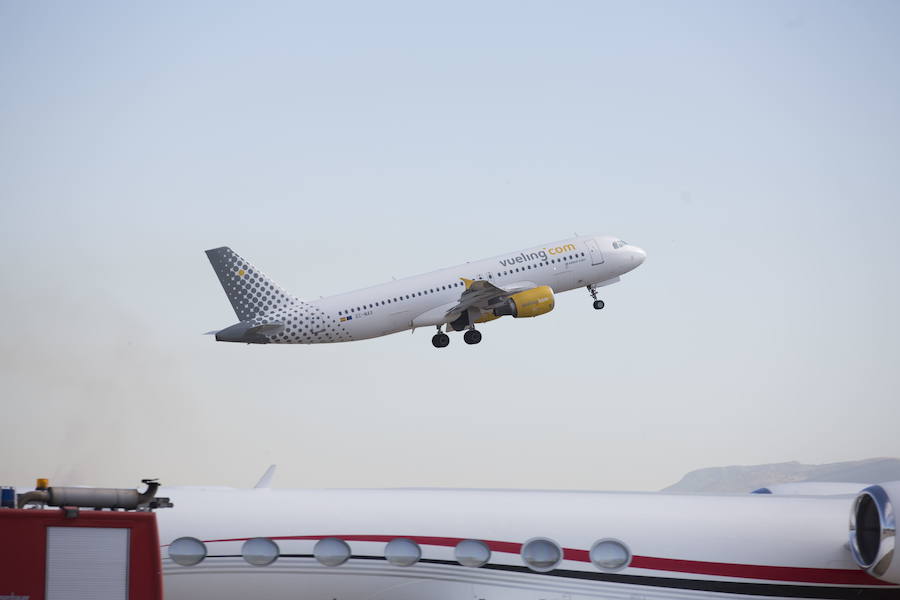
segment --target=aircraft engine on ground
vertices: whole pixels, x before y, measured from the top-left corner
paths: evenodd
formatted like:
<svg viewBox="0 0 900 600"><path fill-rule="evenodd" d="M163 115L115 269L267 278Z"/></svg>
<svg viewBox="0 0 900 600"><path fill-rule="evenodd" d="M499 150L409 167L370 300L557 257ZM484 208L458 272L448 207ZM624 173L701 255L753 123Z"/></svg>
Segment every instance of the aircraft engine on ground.
<svg viewBox="0 0 900 600"><path fill-rule="evenodd" d="M516 318L535 317L550 312L554 307L555 302L552 289L548 286L541 286L511 295L503 304L493 309L493 314L497 316L511 315Z"/></svg>
<svg viewBox="0 0 900 600"><path fill-rule="evenodd" d="M897 512L900 507L900 481L866 487L858 494L851 507L849 540L850 548L854 559L859 566L875 577L893 583L900 583L900 555L896 546L896 534Z"/></svg>

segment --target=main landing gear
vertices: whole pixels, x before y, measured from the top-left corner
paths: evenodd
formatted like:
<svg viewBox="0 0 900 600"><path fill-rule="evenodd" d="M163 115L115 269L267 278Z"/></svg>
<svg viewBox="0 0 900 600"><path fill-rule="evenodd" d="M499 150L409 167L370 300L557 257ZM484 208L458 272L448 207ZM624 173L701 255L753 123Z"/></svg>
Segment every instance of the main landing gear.
<svg viewBox="0 0 900 600"><path fill-rule="evenodd" d="M449 346L450 338L446 333L441 332L439 328L437 333L432 337L432 345L436 348L443 348ZM482 334L478 331L474 329L468 329L464 335L464 339L465 343L471 345L478 344L482 338Z"/></svg>
<svg viewBox="0 0 900 600"><path fill-rule="evenodd" d="M435 348L443 348L449 345L450 340L448 335L440 331L440 328L438 328L438 333L434 335L432 339L432 343Z"/></svg>
<svg viewBox="0 0 900 600"><path fill-rule="evenodd" d="M593 308L599 310L604 308L605 304L603 300L598 299L596 289L592 286L588 285L590 286L586 286L592 297L594 301L593 304Z"/></svg>

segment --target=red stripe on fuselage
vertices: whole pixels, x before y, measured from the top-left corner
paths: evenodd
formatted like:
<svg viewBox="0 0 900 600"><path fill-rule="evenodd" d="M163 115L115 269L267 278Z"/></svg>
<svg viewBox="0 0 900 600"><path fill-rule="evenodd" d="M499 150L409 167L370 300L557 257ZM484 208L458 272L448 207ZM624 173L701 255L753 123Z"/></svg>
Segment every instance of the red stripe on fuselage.
<svg viewBox="0 0 900 600"><path fill-rule="evenodd" d="M634 555L629 567L642 569L711 576L814 584L884 586L894 585L875 578L861 570L754 565L649 557ZM268 538L274 540L318 540L331 537L349 541L372 542L387 542L399 538L410 539L421 545L452 547L467 538L390 535L336 535L280 536ZM522 543L517 543L492 540L482 540L492 551L516 554L521 553ZM588 550L563 548L563 559L587 563L591 562ZM245 541L251 538L232 538L228 539L205 540L208 543Z"/></svg>

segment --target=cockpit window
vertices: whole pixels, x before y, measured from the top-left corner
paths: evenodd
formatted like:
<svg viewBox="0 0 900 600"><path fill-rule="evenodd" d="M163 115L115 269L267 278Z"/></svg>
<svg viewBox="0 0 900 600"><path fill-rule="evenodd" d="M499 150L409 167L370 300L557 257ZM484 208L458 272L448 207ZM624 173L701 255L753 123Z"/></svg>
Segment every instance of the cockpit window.
<svg viewBox="0 0 900 600"><path fill-rule="evenodd" d="M626 245L628 243L623 240L617 240L613 242L613 249L617 249Z"/></svg>

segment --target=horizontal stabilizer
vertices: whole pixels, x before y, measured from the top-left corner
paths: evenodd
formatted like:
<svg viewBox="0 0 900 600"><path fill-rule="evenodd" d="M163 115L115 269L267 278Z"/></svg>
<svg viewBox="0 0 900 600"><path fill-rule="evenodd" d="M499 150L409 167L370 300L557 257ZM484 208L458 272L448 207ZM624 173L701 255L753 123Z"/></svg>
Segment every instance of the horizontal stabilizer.
<svg viewBox="0 0 900 600"><path fill-rule="evenodd" d="M269 343L269 336L279 333L284 329L284 323L278 322L267 323L256 325L251 322L243 321L215 333L216 341L255 343Z"/></svg>
<svg viewBox="0 0 900 600"><path fill-rule="evenodd" d="M265 323L248 329L248 333L254 334L269 335L280 333L284 327L284 323L276 322L271 323Z"/></svg>

